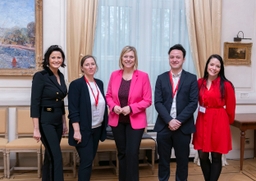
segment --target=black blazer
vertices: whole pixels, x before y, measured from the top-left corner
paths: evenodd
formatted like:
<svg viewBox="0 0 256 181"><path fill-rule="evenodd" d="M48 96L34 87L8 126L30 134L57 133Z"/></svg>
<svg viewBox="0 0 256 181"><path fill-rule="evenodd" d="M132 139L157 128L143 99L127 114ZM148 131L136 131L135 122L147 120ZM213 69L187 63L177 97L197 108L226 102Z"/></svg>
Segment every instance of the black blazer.
<svg viewBox="0 0 256 181"><path fill-rule="evenodd" d="M79 146L86 146L88 142L91 133L92 127L92 119L91 102L90 97L89 90L85 81L84 76L82 76L82 77L71 82L70 87L69 85L68 102L69 116L68 114L69 122L69 144L73 146L77 146L77 142L73 137L74 133L74 129L73 128L72 123L78 122L80 126L80 130L82 137L82 141L83 142L79 143ZM104 119L101 128L102 128L100 140L104 141L106 137L106 129L108 121L108 117L107 104L105 107ZM103 83L100 79L95 79L96 83L98 86L105 100Z"/></svg>
<svg viewBox="0 0 256 181"><path fill-rule="evenodd" d="M180 128L184 134L189 134L195 132L194 118L193 114L196 109L198 105L198 88L197 79L195 75L185 71L186 70L182 70L177 92L176 99L177 116L176 119L180 121L182 124ZM155 87L155 96L154 100L155 108L158 113L156 123L154 129L155 131L160 132L166 126L168 126L169 121L173 119L170 114L171 107L173 100L173 95L172 86L170 80L169 71L158 76Z"/></svg>
<svg viewBox="0 0 256 181"><path fill-rule="evenodd" d="M40 122L52 123L57 120L55 119L54 118L56 116L49 116L53 118L54 119L49 119L49 117L48 116L44 116L44 114L49 114L49 111L50 112L54 113L57 107L62 109L62 114L65 114L64 101L64 99L67 94L67 89L64 78L63 74L59 71L58 72L60 79L61 85L59 85L56 78L50 69L48 67L43 70L38 72L34 74L32 82L31 97L30 116L33 118L39 118Z"/></svg>

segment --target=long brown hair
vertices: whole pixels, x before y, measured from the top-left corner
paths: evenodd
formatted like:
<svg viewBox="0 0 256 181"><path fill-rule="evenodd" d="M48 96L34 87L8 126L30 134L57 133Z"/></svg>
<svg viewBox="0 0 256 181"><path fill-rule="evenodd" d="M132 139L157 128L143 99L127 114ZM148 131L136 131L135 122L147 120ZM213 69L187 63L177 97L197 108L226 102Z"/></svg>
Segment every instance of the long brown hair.
<svg viewBox="0 0 256 181"><path fill-rule="evenodd" d="M206 66L205 66L203 79L207 81L209 75L207 71L208 66L211 59L214 58L218 59L221 65L220 71L218 75L219 78L220 76L220 85L221 99L224 99L225 95L225 88L224 83L225 81L230 82L233 87L234 88L233 84L225 77L224 67L224 63L222 57L220 55L216 54L212 54L208 59L206 63Z"/></svg>

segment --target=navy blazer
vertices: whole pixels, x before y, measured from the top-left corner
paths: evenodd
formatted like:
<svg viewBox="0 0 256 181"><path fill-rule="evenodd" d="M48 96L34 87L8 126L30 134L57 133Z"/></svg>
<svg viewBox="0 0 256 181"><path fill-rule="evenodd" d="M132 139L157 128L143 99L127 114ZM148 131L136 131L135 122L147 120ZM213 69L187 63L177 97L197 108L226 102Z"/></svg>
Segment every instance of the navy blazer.
<svg viewBox="0 0 256 181"><path fill-rule="evenodd" d="M193 114L197 108L198 104L198 88L197 79L195 75L188 72L184 70L182 70L177 92L176 99L176 103L177 115L176 119L181 122L181 126L179 129L185 134L189 134L195 132L194 118ZM157 132L161 132L165 126L168 126L168 123L173 119L170 114L171 107L173 100L173 95L172 86L170 80L169 71L158 76L155 87L155 96L154 100L155 108L158 113L156 123L154 129Z"/></svg>
<svg viewBox="0 0 256 181"><path fill-rule="evenodd" d="M68 98L68 104L69 116L68 114L69 122L69 144L73 146L78 146L77 141L73 138L74 134L74 130L72 124L77 122L80 126L80 130L82 137L81 143L79 143L79 146L86 146L88 142L91 133L92 127L92 118L91 103L89 91L87 84L84 78L84 76L81 77L73 81L72 81L69 87ZM108 116L107 103L105 107L104 119L101 127L102 127L101 135L100 140L103 141L106 139L106 128L108 121ZM98 86L105 100L103 83L100 79L95 79L96 83Z"/></svg>

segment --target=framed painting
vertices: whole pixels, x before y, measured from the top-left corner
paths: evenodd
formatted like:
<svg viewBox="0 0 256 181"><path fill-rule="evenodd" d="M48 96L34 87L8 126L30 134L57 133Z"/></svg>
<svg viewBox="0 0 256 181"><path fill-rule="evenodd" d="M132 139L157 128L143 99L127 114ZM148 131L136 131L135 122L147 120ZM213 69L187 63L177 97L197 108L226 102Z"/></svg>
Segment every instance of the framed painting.
<svg viewBox="0 0 256 181"><path fill-rule="evenodd" d="M0 3L0 44L0 76L29 76L33 75L36 71L40 69L40 63L42 60L42 22L42 0L1 0Z"/></svg>
<svg viewBox="0 0 256 181"><path fill-rule="evenodd" d="M226 65L251 65L251 55L252 43L233 43L225 42L224 45L224 61Z"/></svg>

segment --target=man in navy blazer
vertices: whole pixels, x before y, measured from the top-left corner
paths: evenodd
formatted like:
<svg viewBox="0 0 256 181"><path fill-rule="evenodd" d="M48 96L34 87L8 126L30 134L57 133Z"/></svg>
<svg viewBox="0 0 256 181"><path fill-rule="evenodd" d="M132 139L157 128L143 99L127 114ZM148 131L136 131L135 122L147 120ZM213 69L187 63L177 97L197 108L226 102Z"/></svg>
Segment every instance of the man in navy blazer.
<svg viewBox="0 0 256 181"><path fill-rule="evenodd" d="M186 51L179 43L170 48L168 52L169 56L170 71L165 72L158 76L155 87L155 98L154 100L155 108L158 114L154 129L157 133L157 141L159 157L159 162L158 177L160 181L168 181L170 174L170 157L172 148L174 148L177 166L176 173L176 181L187 181L189 156L190 147L191 133L195 132L194 119L193 114L198 106L198 88L196 75L190 73L182 69L182 67L185 60Z"/></svg>

